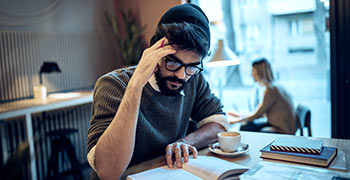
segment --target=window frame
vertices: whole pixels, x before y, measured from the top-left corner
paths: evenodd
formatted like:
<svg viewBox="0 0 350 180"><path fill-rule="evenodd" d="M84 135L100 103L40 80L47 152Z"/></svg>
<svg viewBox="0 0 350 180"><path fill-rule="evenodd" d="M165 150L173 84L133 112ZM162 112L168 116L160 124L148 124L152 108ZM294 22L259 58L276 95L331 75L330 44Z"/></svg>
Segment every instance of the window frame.
<svg viewBox="0 0 350 180"><path fill-rule="evenodd" d="M350 131L346 128L350 126L350 113L345 111L350 107L350 62L348 59L350 59L350 52L348 49L350 40L350 36L348 32L350 32L350 1L346 0L330 0L330 12L331 54L331 97L332 107L331 105L332 113L332 138L350 139Z"/></svg>

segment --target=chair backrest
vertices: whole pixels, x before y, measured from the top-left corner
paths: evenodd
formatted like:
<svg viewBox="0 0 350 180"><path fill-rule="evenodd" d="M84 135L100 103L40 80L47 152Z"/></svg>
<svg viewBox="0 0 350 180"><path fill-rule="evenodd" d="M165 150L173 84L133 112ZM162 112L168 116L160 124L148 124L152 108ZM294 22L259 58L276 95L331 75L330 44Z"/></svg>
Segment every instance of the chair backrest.
<svg viewBox="0 0 350 180"><path fill-rule="evenodd" d="M303 105L299 104L296 109L297 119L297 126L300 130L300 135L303 136L303 131L304 127L306 127L308 131L308 136L312 136L311 131L311 112L309 108Z"/></svg>
<svg viewBox="0 0 350 180"><path fill-rule="evenodd" d="M17 148L11 156L7 160L2 168L0 169L1 179L5 180L20 179L27 179L26 176L25 172L22 170L26 167L25 166L29 164L29 159L30 155L29 150L29 145L28 141L24 140L19 144Z"/></svg>

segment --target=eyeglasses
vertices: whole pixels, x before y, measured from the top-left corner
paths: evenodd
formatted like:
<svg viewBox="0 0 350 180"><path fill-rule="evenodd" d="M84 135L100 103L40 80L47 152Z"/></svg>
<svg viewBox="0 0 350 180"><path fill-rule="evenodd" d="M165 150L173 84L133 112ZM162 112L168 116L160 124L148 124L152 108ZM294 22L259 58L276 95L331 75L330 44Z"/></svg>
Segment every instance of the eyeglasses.
<svg viewBox="0 0 350 180"><path fill-rule="evenodd" d="M196 66L198 65L188 64L184 64L178 60L169 56L165 56L164 59L165 63L166 61L165 68L169 71L175 72L179 70L183 67L185 67L185 73L189 76L197 75L198 74L202 71L203 71L203 67L202 63L200 63L201 67Z"/></svg>

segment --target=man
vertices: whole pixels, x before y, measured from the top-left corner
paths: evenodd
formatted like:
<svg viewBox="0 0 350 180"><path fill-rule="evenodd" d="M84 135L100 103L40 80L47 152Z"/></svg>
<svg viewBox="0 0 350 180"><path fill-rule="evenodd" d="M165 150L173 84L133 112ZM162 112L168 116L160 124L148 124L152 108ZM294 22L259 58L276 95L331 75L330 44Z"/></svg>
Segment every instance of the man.
<svg viewBox="0 0 350 180"><path fill-rule="evenodd" d="M202 60L207 54L209 49L210 35L208 20L203 11L198 6L191 4L186 4L172 7L163 15L151 40L151 46L145 50L137 66L114 71L103 76L96 82L92 108L93 114L90 125L87 142L88 146L88 160L100 179L115 179L120 178L126 168L143 161L165 154L166 163L170 167L174 167L173 162L178 167L182 167L182 162L188 162L191 151L195 159L197 155L197 148L202 148L216 141L216 134L228 128L229 124L223 111L221 103L211 92L208 84L201 73L203 67ZM186 136L190 118L198 123L199 129Z"/></svg>

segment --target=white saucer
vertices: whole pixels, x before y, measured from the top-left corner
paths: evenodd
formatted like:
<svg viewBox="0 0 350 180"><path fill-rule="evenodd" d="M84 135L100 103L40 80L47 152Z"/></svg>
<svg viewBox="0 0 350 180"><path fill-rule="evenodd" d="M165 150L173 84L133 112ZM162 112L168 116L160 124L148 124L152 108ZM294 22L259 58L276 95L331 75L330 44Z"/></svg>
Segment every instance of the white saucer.
<svg viewBox="0 0 350 180"><path fill-rule="evenodd" d="M214 144L210 146L209 145L209 150L214 153L222 156L231 157L236 157L240 156L249 151L249 147L248 144L242 143L240 143L240 145L238 149L236 150L238 151L232 152L225 152L221 150L218 142ZM246 147L248 148L243 148Z"/></svg>

